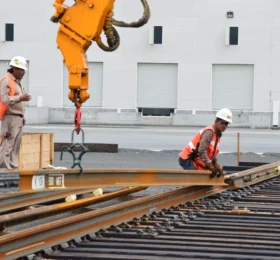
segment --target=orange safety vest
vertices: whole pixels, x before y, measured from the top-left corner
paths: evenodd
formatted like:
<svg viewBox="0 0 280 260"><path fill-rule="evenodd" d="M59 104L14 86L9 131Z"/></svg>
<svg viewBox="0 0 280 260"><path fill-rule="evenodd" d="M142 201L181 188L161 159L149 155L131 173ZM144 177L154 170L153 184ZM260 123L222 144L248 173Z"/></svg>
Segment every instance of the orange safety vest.
<svg viewBox="0 0 280 260"><path fill-rule="evenodd" d="M179 156L183 159L188 159L190 154L193 152L193 148L195 150L197 146L201 139L201 136L205 130L212 130L214 134L210 143L210 144L207 149L207 154L210 160L211 160L219 153L219 149L220 139L217 139L217 136L214 130L214 127L215 126L211 125L204 128L198 132L184 149L180 152ZM205 165L202 160L198 157L193 161L194 166L199 170L206 170ZM215 146L216 143L216 148Z"/></svg>
<svg viewBox="0 0 280 260"><path fill-rule="evenodd" d="M5 77L6 79L7 77L9 84L11 90L10 91L10 96L14 96L16 89L13 79L7 74L7 75L1 78L0 81L1 82ZM0 99L0 119L1 121L4 117L8 109L8 106L2 102L1 97Z"/></svg>

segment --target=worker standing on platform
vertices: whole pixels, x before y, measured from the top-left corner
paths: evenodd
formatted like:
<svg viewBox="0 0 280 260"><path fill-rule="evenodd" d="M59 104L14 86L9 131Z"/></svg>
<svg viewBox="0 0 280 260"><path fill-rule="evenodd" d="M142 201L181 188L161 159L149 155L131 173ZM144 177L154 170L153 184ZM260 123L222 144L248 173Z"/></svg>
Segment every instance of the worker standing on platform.
<svg viewBox="0 0 280 260"><path fill-rule="evenodd" d="M179 163L183 169L188 170L209 170L213 173L209 176L212 178L216 176L219 177L223 174L222 166L217 162L217 156L219 152L219 148L220 140L222 133L226 130L229 123L232 123L232 112L227 108L223 108L218 111L216 115L216 119L213 125L210 125L204 128L194 136L187 146L183 149L179 155Z"/></svg>
<svg viewBox="0 0 280 260"><path fill-rule="evenodd" d="M18 156L22 135L22 128L25 123L24 112L25 114L25 106L24 102L30 101L31 95L25 94L22 86L21 81L24 76L27 69L27 63L25 58L20 56L16 56L9 63L10 67L7 71L8 73L1 79L0 84L0 120L2 120L1 124L0 141L0 168L10 170L18 168Z"/></svg>

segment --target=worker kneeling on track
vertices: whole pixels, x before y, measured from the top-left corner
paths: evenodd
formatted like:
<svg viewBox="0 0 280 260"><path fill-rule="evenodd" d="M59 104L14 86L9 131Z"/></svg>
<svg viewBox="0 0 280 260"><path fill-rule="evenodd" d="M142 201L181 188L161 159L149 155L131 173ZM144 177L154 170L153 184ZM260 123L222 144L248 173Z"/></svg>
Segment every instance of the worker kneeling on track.
<svg viewBox="0 0 280 260"><path fill-rule="evenodd" d="M216 119L213 125L209 125L198 132L189 143L181 152L179 155L179 163L183 169L188 170L210 170L212 173L209 178L219 177L223 175L223 170L221 165L217 161L217 156L219 153L219 149L220 139L223 133L227 128L229 123L232 123L232 112L227 108L223 108L218 111L216 115Z"/></svg>

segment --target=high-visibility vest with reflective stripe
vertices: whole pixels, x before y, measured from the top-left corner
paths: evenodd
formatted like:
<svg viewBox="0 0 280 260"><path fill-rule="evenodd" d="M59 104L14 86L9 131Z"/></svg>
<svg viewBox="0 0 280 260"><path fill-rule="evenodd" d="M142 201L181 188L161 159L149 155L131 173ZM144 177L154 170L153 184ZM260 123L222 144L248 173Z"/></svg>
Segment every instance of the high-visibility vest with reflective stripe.
<svg viewBox="0 0 280 260"><path fill-rule="evenodd" d="M188 159L190 154L193 152L193 148L195 150L198 144L199 142L200 144L201 137L204 131L209 130L213 131L213 136L211 141L207 149L207 154L210 160L212 160L219 152L220 137L217 141L217 136L214 130L214 126L212 125L211 125L204 128L198 132L184 149L180 152L179 156L183 159ZM202 160L198 156L193 162L194 166L199 170L206 170L205 165ZM216 149L215 147L215 143L217 142Z"/></svg>
<svg viewBox="0 0 280 260"><path fill-rule="evenodd" d="M7 75L1 78L0 81L0 82L5 78L7 78L9 83L10 89L10 96L14 96L16 89L14 81L11 77ZM2 102L1 97L0 99L0 119L1 121L4 117L8 109L8 106Z"/></svg>

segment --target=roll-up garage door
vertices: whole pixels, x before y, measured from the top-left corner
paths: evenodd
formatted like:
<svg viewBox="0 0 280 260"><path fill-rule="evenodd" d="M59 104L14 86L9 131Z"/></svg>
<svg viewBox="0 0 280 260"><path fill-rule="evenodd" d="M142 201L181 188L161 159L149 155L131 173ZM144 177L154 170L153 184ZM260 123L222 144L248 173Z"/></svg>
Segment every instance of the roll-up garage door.
<svg viewBox="0 0 280 260"><path fill-rule="evenodd" d="M137 97L137 108L177 108L177 88L178 68L178 64L146 64L142 63L138 65L138 74Z"/></svg>
<svg viewBox="0 0 280 260"><path fill-rule="evenodd" d="M212 109L215 110L225 107L232 109L241 110L253 110L253 101L254 79L254 65L213 65L213 76L212 81L213 85L212 98Z"/></svg>
<svg viewBox="0 0 280 260"><path fill-rule="evenodd" d="M102 107L103 93L103 63L91 62L88 63L89 73L89 87L88 91L90 95L90 97L83 105L83 107ZM69 91L68 82L68 71L64 63L63 86L64 84L63 105L64 106L73 106L73 103L69 100L68 95Z"/></svg>

